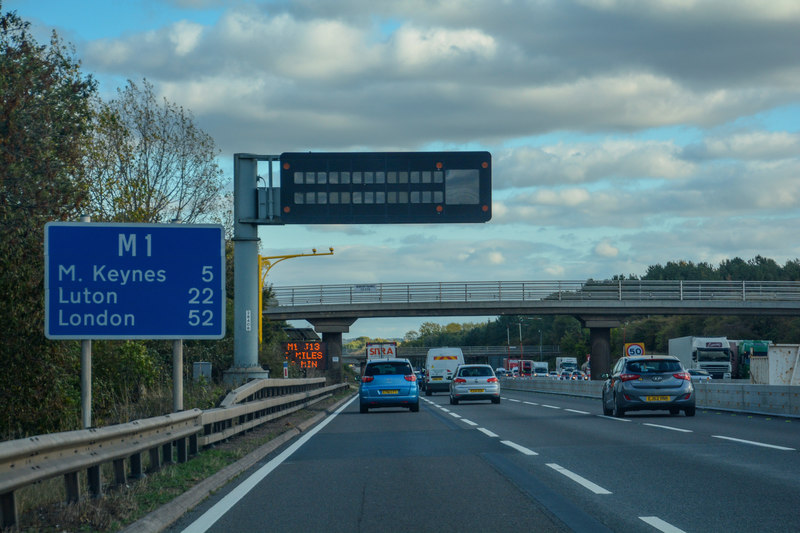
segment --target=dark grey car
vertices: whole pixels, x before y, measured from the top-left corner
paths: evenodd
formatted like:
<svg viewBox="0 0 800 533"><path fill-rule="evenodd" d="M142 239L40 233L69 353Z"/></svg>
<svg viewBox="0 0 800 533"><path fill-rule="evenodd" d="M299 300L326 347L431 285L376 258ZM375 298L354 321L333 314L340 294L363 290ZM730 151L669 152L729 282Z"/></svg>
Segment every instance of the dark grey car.
<svg viewBox="0 0 800 533"><path fill-rule="evenodd" d="M683 410L686 416L695 416L695 394L690 374L685 370L678 359L672 356L642 356L640 357L624 357L618 360L610 375L604 375L605 381L602 391L603 414L621 417L628 411L645 410L668 410L673 416Z"/></svg>

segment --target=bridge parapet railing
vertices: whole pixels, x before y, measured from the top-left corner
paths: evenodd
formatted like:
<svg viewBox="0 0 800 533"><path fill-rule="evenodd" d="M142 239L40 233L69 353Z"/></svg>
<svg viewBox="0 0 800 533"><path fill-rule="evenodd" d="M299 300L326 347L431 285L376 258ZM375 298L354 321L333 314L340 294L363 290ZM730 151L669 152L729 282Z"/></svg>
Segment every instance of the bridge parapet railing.
<svg viewBox="0 0 800 533"><path fill-rule="evenodd" d="M391 283L273 287L270 307L292 307L310 305L413 303L545 301L553 300L592 301L793 301L800 300L800 281L763 281L621 280L563 281L516 281Z"/></svg>

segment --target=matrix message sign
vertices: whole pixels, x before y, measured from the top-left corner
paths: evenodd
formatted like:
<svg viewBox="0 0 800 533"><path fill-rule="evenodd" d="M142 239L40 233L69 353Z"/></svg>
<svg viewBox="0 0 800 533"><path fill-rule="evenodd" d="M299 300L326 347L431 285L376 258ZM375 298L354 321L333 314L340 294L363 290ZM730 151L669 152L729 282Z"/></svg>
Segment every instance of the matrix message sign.
<svg viewBox="0 0 800 533"><path fill-rule="evenodd" d="M487 222L491 217L491 153L484 151L472 152L377 152L355 153L283 153L280 157L281 181L280 193L281 221L286 224L464 223L469 222Z"/></svg>
<svg viewBox="0 0 800 533"><path fill-rule="evenodd" d="M48 223L45 227L45 336L51 339L219 339L225 335L225 255L224 230L221 225L139 224L114 223Z"/></svg>
<svg viewBox="0 0 800 533"><path fill-rule="evenodd" d="M326 343L318 341L292 341L283 343L284 355L287 360L297 365L298 368L305 369L310 369L325 370L327 361L327 348Z"/></svg>

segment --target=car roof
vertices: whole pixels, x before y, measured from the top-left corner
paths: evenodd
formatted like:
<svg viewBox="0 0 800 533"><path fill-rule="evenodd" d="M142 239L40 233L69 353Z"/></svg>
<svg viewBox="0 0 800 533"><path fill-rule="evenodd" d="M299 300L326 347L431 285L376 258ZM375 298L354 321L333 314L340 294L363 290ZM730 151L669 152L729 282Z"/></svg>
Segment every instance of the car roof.
<svg viewBox="0 0 800 533"><path fill-rule="evenodd" d="M367 364L371 364L389 362L407 362L411 363L410 362L407 358L377 358L373 359L367 360Z"/></svg>

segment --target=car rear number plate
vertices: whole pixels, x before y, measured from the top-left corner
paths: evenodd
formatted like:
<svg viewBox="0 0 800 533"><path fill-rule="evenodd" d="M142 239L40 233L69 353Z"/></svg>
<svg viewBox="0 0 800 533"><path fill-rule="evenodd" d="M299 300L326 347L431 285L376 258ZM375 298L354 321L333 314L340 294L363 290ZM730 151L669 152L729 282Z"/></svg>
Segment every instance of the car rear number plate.
<svg viewBox="0 0 800 533"><path fill-rule="evenodd" d="M395 395L399 394L399 390L395 389L384 389L386 390L382 390L381 393L383 395Z"/></svg>
<svg viewBox="0 0 800 533"><path fill-rule="evenodd" d="M432 380L436 381L437 380L442 380L442 377L432 377Z"/></svg>
<svg viewBox="0 0 800 533"><path fill-rule="evenodd" d="M670 397L668 396L647 396L645 401L652 402L663 402L670 401Z"/></svg>
<svg viewBox="0 0 800 533"><path fill-rule="evenodd" d="M472 393L482 393L486 390L482 389L469 389L469 392Z"/></svg>

